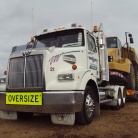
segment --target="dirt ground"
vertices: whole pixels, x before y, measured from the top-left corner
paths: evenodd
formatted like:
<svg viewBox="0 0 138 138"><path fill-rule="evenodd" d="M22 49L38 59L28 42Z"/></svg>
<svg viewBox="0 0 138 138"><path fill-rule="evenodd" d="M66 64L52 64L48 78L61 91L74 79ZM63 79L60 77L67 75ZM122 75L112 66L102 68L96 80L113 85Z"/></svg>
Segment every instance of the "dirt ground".
<svg viewBox="0 0 138 138"><path fill-rule="evenodd" d="M82 126L77 125L71 126L69 126L55 125L51 123L50 116L46 115L34 115L34 117L28 120L24 121L19 120L15 121L7 120L0 120L0 138L138 138L138 103L130 102L128 102L124 108L118 111L113 110L109 109L102 109L101 112L101 116L97 118L96 117L90 125Z"/></svg>

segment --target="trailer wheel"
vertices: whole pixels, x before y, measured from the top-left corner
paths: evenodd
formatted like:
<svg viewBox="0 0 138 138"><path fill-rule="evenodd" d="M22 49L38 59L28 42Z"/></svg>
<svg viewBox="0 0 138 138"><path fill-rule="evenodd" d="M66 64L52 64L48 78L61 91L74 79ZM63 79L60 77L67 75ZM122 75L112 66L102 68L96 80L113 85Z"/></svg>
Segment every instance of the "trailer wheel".
<svg viewBox="0 0 138 138"><path fill-rule="evenodd" d="M126 101L126 91L124 87L123 92L123 94L121 99L122 109L125 105Z"/></svg>
<svg viewBox="0 0 138 138"><path fill-rule="evenodd" d="M94 116L95 107L94 94L93 94L95 91L95 89L90 87L91 86L86 86L85 93L84 92L84 97L83 106L81 112L76 113L75 117L76 117L75 119L76 123L82 125L89 124L91 123Z"/></svg>
<svg viewBox="0 0 138 138"><path fill-rule="evenodd" d="M135 77L136 79L135 74L134 68L131 64L130 71L130 72L127 76L128 83L126 87L128 89L130 89L134 90L135 88L135 83L136 85Z"/></svg>
<svg viewBox="0 0 138 138"><path fill-rule="evenodd" d="M122 106L122 102L121 89L119 87L118 92L117 101L117 105L112 107L113 110L120 110Z"/></svg>
<svg viewBox="0 0 138 138"><path fill-rule="evenodd" d="M33 115L33 113L27 112L18 112L17 115L19 120L23 120L30 119Z"/></svg>

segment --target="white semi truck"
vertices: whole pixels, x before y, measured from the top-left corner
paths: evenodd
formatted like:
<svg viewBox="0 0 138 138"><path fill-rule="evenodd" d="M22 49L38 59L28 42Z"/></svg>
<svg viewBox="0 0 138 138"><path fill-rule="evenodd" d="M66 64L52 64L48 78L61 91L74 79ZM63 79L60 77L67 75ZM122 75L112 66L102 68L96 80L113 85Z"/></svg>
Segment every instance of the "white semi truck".
<svg viewBox="0 0 138 138"><path fill-rule="evenodd" d="M30 117L35 113L51 114L51 119L53 123L57 124L61 124L72 125L76 122L76 123L85 125L91 123L94 116L100 116L100 104L105 104L113 107L113 109L118 109L124 107L126 98L126 92L123 86L115 85L111 85L109 80L109 76L108 57L106 39L105 35L101 24L98 30L96 26L93 32L90 32L85 28L80 25L72 24L71 27L65 28L57 28L52 31L44 30L42 34L35 36L30 42L25 45L13 47L11 55L10 55L7 69L6 86L6 90L0 92L0 117L4 119L11 119L26 118Z"/></svg>

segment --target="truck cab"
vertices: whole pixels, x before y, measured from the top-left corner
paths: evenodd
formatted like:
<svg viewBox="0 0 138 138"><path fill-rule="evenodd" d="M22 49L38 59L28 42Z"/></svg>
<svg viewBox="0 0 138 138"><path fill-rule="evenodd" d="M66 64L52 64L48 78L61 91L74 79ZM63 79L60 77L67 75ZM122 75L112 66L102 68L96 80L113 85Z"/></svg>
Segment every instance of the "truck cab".
<svg viewBox="0 0 138 138"><path fill-rule="evenodd" d="M27 118L36 113L50 114L52 122L56 124L73 125L75 122L82 125L89 124L92 122L94 116L100 116L100 104L107 104L113 107L118 110L125 105L124 86L114 85L113 86L109 85L109 78L108 57L106 41L106 38L104 34L102 25L101 23L99 29L94 28L94 32L90 32L85 28L81 26L76 24L72 24L70 28L59 28L49 31L46 29L39 35L32 37L31 41L24 45L18 46L14 46L12 50L11 54L9 58L6 79L6 90L0 92L0 117L3 119L10 119ZM98 35L94 34L98 31ZM117 43L115 47L116 50Z"/></svg>
<svg viewBox="0 0 138 138"><path fill-rule="evenodd" d="M79 83L80 79L76 79L78 73L81 78L86 70L90 70L95 77L99 79L99 62L98 49L95 37L84 28L73 27L69 29L63 29L50 32L44 32L41 35L35 36L35 41L23 46L19 47L14 47L11 54L9 62L8 73L8 78L7 91L17 91L20 89L27 91L27 90L32 91L35 87L35 91L59 90L71 90L80 89ZM74 65L78 68L73 70L72 67ZM73 84L71 89L70 85L71 82ZM22 51L18 51L19 48ZM76 82L74 86L74 81Z"/></svg>
<svg viewBox="0 0 138 138"><path fill-rule="evenodd" d="M81 26L75 25L77 24L73 24L68 28L59 28L49 31L46 29L39 35L33 37L31 41L24 45L19 46L15 46L12 48L12 52L9 58L7 71L6 90L0 94L0 109L6 111L11 111L19 113L25 112L27 114L28 112L35 113L47 113L51 114L64 113L73 114L77 113L77 118L83 118L81 124L87 124L91 122L94 115L99 115L99 97L97 80L101 79L100 78L100 69L99 67L100 63L99 52L99 48L97 44L97 38L90 32L86 29ZM85 116L82 116L81 112L84 112Z"/></svg>
<svg viewBox="0 0 138 138"><path fill-rule="evenodd" d="M118 37L108 37L106 38L107 44L107 45L109 56L111 56L111 53L116 53L115 57L114 55L114 60L122 57L121 52L122 45L121 42Z"/></svg>

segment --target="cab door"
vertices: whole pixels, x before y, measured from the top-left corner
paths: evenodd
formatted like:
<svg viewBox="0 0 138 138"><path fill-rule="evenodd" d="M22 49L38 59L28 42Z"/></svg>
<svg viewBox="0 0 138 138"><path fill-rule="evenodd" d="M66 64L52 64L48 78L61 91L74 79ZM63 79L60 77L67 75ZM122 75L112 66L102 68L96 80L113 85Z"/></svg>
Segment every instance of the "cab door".
<svg viewBox="0 0 138 138"><path fill-rule="evenodd" d="M99 76L99 60L98 51L94 37L89 33L87 33L87 57L88 61L87 66L88 64L88 69L90 69L91 70L93 75L96 76L97 79Z"/></svg>

